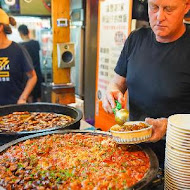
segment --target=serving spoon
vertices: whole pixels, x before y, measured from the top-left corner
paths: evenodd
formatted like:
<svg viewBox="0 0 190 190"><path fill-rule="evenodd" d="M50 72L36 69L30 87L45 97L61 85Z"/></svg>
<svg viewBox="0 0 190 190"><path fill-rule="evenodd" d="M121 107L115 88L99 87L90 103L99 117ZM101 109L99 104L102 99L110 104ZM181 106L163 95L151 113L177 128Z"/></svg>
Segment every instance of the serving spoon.
<svg viewBox="0 0 190 190"><path fill-rule="evenodd" d="M113 111L115 116L115 120L117 124L122 125L128 120L129 116L129 111L126 109L122 109L122 107L120 103L116 100L115 103L116 101L116 106L117 107L113 108Z"/></svg>

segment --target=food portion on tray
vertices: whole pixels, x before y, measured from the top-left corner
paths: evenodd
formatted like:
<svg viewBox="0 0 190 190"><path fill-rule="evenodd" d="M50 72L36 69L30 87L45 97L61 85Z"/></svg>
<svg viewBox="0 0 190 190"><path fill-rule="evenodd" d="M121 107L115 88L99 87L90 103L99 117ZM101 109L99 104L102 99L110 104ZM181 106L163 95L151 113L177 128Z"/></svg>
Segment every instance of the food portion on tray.
<svg viewBox="0 0 190 190"><path fill-rule="evenodd" d="M115 141L120 144L135 144L147 141L150 138L152 134L152 126L144 122L140 121L129 121L131 122L127 122L122 125L115 125L110 128L110 131L112 135L113 136Z"/></svg>
<svg viewBox="0 0 190 190"><path fill-rule="evenodd" d="M96 135L77 133L78 134L69 133L67 134L54 134L26 140L15 145L9 148L0 154L0 185L7 189L57 189L125 189L132 186L141 180L145 176L150 167L150 161L149 157L140 147L133 145L128 146L115 144L111 136Z"/></svg>
<svg viewBox="0 0 190 190"><path fill-rule="evenodd" d="M150 126L142 122L138 122L140 123L126 123L123 125L114 125L116 126L112 127L112 130L120 132L123 132L132 131L144 129L149 127Z"/></svg>
<svg viewBox="0 0 190 190"><path fill-rule="evenodd" d="M61 114L54 113L38 112L31 112L25 111L23 112L14 112L10 114L4 116L0 116L0 132L12 132L31 131L45 129L54 127L59 126L63 126L74 121L74 119L69 116Z"/></svg>

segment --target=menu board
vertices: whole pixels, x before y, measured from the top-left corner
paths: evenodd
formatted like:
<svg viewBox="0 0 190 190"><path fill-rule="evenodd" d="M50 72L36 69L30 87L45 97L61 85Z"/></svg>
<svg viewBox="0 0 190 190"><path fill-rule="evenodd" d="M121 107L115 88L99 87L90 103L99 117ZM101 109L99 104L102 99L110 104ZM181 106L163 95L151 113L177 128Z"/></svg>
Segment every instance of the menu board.
<svg viewBox="0 0 190 190"><path fill-rule="evenodd" d="M114 75L114 69L122 49L125 41L129 34L131 30L132 10L132 0L101 0L99 3L98 26L98 32L97 55L97 68L96 95L95 126L104 130L108 130L113 123L114 125L113 115L106 114L102 108L102 99L106 91L107 87L109 83L112 79Z"/></svg>

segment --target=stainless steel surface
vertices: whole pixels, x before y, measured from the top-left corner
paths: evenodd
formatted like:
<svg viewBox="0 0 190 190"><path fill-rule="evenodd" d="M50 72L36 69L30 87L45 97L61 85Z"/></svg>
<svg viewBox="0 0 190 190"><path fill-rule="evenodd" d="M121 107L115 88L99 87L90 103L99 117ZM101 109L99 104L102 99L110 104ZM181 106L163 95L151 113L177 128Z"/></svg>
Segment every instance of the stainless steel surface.
<svg viewBox="0 0 190 190"><path fill-rule="evenodd" d="M94 119L95 111L95 95L96 73L96 68L97 46L97 33L98 11L98 4L99 0L92 0L94 1L86 0L71 0L71 21L70 30L71 38L70 36L71 42L75 42L75 67L71 68L71 80L75 85L75 89L76 93L80 98L84 99L85 104L84 105L84 111L85 119ZM72 19L72 11L78 10L83 8L84 12L84 16L85 20L81 22L81 20L73 22Z"/></svg>
<svg viewBox="0 0 190 190"><path fill-rule="evenodd" d="M84 106L84 112L85 118L90 119L94 119L95 111L95 91L96 77L97 47L97 32L98 12L98 0L87 0L86 3L86 25L85 46L85 67L84 78L85 76L84 84L85 88L84 91L84 99L85 103Z"/></svg>
<svg viewBox="0 0 190 190"><path fill-rule="evenodd" d="M87 0L70 0L70 16L71 14L70 21L70 41L74 43L75 45L75 66L71 68L71 81L74 85L75 83L75 94L81 98L82 100L84 96L84 65L85 67L84 58L84 44L85 28L84 24L85 10L85 1Z"/></svg>
<svg viewBox="0 0 190 190"><path fill-rule="evenodd" d="M75 44L70 42L68 43L57 43L57 54L58 62L57 60L58 66L58 68L70 68L74 66L75 66Z"/></svg>
<svg viewBox="0 0 190 190"><path fill-rule="evenodd" d="M83 1L85 0L70 0L70 8L73 9L79 9L83 7Z"/></svg>
<svg viewBox="0 0 190 190"><path fill-rule="evenodd" d="M71 81L74 85L75 83L75 92L79 97L83 97L84 95L84 82L83 78L84 70L84 29L82 25L75 25L75 23L74 21L70 27L70 36L71 42L75 43L75 66L71 68Z"/></svg>

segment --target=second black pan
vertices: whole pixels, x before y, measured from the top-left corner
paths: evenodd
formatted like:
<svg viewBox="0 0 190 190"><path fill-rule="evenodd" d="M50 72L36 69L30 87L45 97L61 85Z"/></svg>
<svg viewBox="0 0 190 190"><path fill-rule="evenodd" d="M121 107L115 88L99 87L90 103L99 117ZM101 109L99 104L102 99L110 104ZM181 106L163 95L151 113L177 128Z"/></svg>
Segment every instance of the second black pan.
<svg viewBox="0 0 190 190"><path fill-rule="evenodd" d="M80 121L82 118L82 112L78 109L65 105L56 104L48 103L35 103L31 104L26 104L2 106L0 108L0 116L7 115L14 112L20 111L39 112L50 112L67 115L75 119L74 120L73 122L66 125L53 127L51 128L39 130L30 131L12 132L1 132L0 130L0 145L24 136L27 135L38 133L55 130L66 129L79 129L80 127Z"/></svg>

